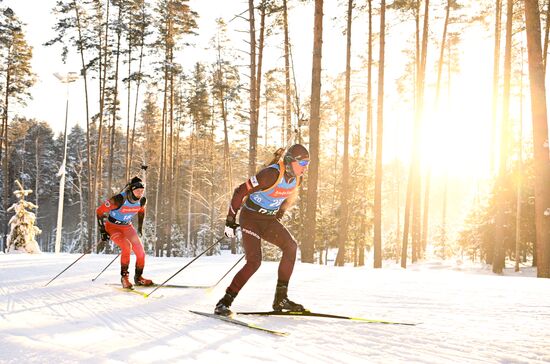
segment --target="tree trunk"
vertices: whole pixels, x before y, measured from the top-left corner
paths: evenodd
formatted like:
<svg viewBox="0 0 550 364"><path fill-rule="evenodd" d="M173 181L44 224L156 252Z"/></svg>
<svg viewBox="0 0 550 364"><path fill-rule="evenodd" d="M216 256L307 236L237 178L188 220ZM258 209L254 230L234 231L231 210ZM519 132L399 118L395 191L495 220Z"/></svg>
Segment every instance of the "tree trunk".
<svg viewBox="0 0 550 364"><path fill-rule="evenodd" d="M515 262L515 272L519 272L520 251L521 239L521 227L522 205L523 176L524 173L523 168L523 127L523 62L522 64L520 78L520 105L519 122L518 151L519 155L518 162L518 172L516 196L516 233L515 252L514 256ZM523 60L524 49L522 44L521 54Z"/></svg>
<svg viewBox="0 0 550 364"><path fill-rule="evenodd" d="M491 172L494 173L495 166L496 146L497 118L497 111L499 88L500 66L500 53L501 31L501 17L502 9L501 0L495 0L495 41L494 46L493 69L493 79L492 102L492 120L490 152L491 160L490 164Z"/></svg>
<svg viewBox="0 0 550 364"><path fill-rule="evenodd" d="M535 214L537 257L537 276L543 278L550 278L550 184L550 173L546 95L540 41L541 37L540 24L540 17L537 0L525 0L525 11L530 84L533 131L533 137L535 168Z"/></svg>
<svg viewBox="0 0 550 364"><path fill-rule="evenodd" d="M189 249L191 246L191 232L192 210L192 198L194 183L194 161L195 163L193 152L193 144L194 140L193 133L193 129L192 127L191 135L189 153L190 162L189 179L188 201L187 208L187 236L186 247Z"/></svg>
<svg viewBox="0 0 550 364"><path fill-rule="evenodd" d="M88 201L87 231L88 237L86 250L91 249L93 242L93 228L95 225L95 211L94 194L92 188L93 173L92 166L91 143L90 129L89 106L87 72L86 63L84 59L84 50L80 45L79 50L81 60L82 74L84 82L85 105L86 113L86 145L87 161L86 165ZM82 44L82 29L79 9L75 1L73 1L77 22L79 44Z"/></svg>
<svg viewBox="0 0 550 364"><path fill-rule="evenodd" d="M348 230L348 217L349 179L349 136L350 102L350 88L351 68L350 64L351 60L351 42L352 18L353 0L348 0L347 19L347 40L345 84L344 120L344 146L341 194L341 199L339 231L338 237L339 243L339 248L335 264L337 266L344 266L346 254L346 246Z"/></svg>
<svg viewBox="0 0 550 364"><path fill-rule="evenodd" d="M550 1L547 0L546 3L547 7L546 10L545 29L544 38L542 58L543 66L544 73L546 73L547 60L548 52L548 48L550 29Z"/></svg>
<svg viewBox="0 0 550 364"><path fill-rule="evenodd" d="M9 228L8 225L9 220L7 210L9 207L9 192L10 188L9 177L9 153L8 149L9 145L8 134L8 120L9 98L9 91L11 87L11 46L8 47L6 73L5 94L4 99L3 122L3 143L4 147L3 170L3 203L4 217L3 221L4 231L4 240L6 243Z"/></svg>
<svg viewBox="0 0 550 364"><path fill-rule="evenodd" d="M261 84L262 76L262 66L264 45L265 23L266 11L265 7L266 5L264 0L260 8L260 33L258 47L258 61L256 81L256 94L257 98L256 107L256 121L259 126L260 115L259 117L260 105Z"/></svg>
<svg viewBox="0 0 550 364"><path fill-rule="evenodd" d="M125 167L125 179L127 182L130 178L130 170L131 166L130 157L130 130L131 108L131 87L132 53L133 46L131 32L129 29L127 36L128 48L128 57L127 61L128 65L127 88L127 114L126 137L126 151L125 156L126 160ZM132 29L132 24L129 24L127 28Z"/></svg>
<svg viewBox="0 0 550 364"><path fill-rule="evenodd" d="M507 169L508 153L510 142L509 138L510 124L509 111L511 80L512 45L513 5L513 0L507 0L506 38L505 43L503 93L503 108L500 143L499 168L499 175L497 180L496 193L496 201L495 234L492 269L494 273L501 273L505 265L505 240L506 234L505 229L506 219L505 214L506 184L506 173Z"/></svg>
<svg viewBox="0 0 550 364"><path fill-rule="evenodd" d="M165 197L166 161L166 153L167 113L168 81L169 47L166 43L165 48L164 82L163 91L162 124L161 131L161 149L159 157L159 172L157 188L157 233L158 243L155 248L156 256L163 256L163 244L166 237L165 232L166 225L165 216Z"/></svg>
<svg viewBox="0 0 550 364"><path fill-rule="evenodd" d="M420 148L421 142L421 134L422 122L424 111L424 98L425 80L428 39L429 9L430 0L425 0L423 28L420 64L417 80L418 84L417 89L417 104L415 116L414 135L413 145L414 145L413 159L414 169L413 198L412 235L412 262L416 262L421 256L421 191L422 193L421 182L420 164L421 154Z"/></svg>
<svg viewBox="0 0 550 364"><path fill-rule="evenodd" d="M368 166L367 171L371 166L371 161L373 144L372 127L372 0L368 0L368 15L369 23L368 34L367 79L367 115L366 126L365 149L365 159ZM363 213L361 217L361 230L364 234L364 238L360 242L358 262L358 266L365 266L365 247L370 231L369 226L367 222L367 218L370 208L369 204L365 204ZM366 192L368 185L368 179L364 179L364 186Z"/></svg>
<svg viewBox="0 0 550 364"><path fill-rule="evenodd" d="M366 137L366 155L371 157L373 145L372 120L372 62L373 64L372 52L372 0L368 0L368 17L369 21L368 32L368 49L367 72L367 114Z"/></svg>
<svg viewBox="0 0 550 364"><path fill-rule="evenodd" d="M95 173L94 171L95 179L93 189L93 205L95 206L99 199L99 195L101 192L101 183L102 169L101 165L102 155L103 123L105 99L106 87L107 60L108 40L109 5L107 0L106 11L106 25L104 41L104 45L100 44L100 52L99 57L100 61L99 72L100 88L99 92L100 96L99 101L99 116L98 123L99 121L98 132L98 141L95 164ZM98 21L101 22L102 16L101 12L98 15ZM104 58L101 64L102 54ZM99 29L101 29L101 24L99 24ZM99 38L101 41L101 34Z"/></svg>
<svg viewBox="0 0 550 364"><path fill-rule="evenodd" d="M287 0L283 0L283 15L284 37L284 51L285 73L285 113L286 135L286 144L290 144L291 137L292 133L291 110L292 106L291 101L290 71L290 67L289 54L290 50L288 28L288 15Z"/></svg>
<svg viewBox="0 0 550 364"><path fill-rule="evenodd" d="M314 35L313 46L312 69L311 100L310 107L309 141L310 163L308 173L307 199L306 216L304 224L306 229L306 234L309 238L303 241L301 247L301 256L302 262L309 263L314 263L314 251L316 244L316 221L318 189L319 163L320 145L319 146L320 132L320 108L322 59L323 25L323 0L315 0L314 25Z"/></svg>
<svg viewBox="0 0 550 364"><path fill-rule="evenodd" d="M117 29L117 41L116 52L115 71L114 78L115 84L113 93L112 118L112 127L110 136L110 140L109 155L110 153L108 172L108 187L107 189L109 197L112 193L113 164L114 156L115 139L116 131L117 103L118 97L118 84L120 52L121 37L122 33L119 25ZM122 22L122 8L119 4L119 9L118 20L119 24Z"/></svg>
<svg viewBox="0 0 550 364"><path fill-rule="evenodd" d="M385 18L386 4L385 0L381 0L380 27L380 40L378 80L377 115L377 130L376 151L375 174L374 212L374 262L373 264L374 268L382 268L382 189L382 159L383 147L383 119L384 97L384 75L385 53Z"/></svg>
<svg viewBox="0 0 550 364"><path fill-rule="evenodd" d="M411 219L410 217L411 213L411 204L414 179L414 170L411 165L409 168L409 173L406 193L404 221L401 256L401 267L406 269L407 262L409 234L410 223Z"/></svg>
<svg viewBox="0 0 550 364"><path fill-rule="evenodd" d="M172 235L171 230L173 222L173 217L175 213L176 204L169 202L174 200L174 166L175 162L174 157L174 68L171 66L169 76L170 88L169 111L170 113L169 118L170 125L169 144L169 155L168 153L169 163L167 177L169 180L167 183L169 187L169 191L166 195L168 200L166 204L167 222L168 237L166 237L167 251L167 256L170 257L172 253ZM173 56L173 47L170 50L170 64L172 65L174 61Z"/></svg>
<svg viewBox="0 0 550 364"><path fill-rule="evenodd" d="M416 262L419 237L420 221L420 159L419 150L420 124L422 115L423 89L423 67L425 67L425 59L424 54L427 47L427 36L429 0L426 0L425 6L423 36L421 41L420 32L420 0L417 0L415 10L415 36L416 44L415 65L416 69L414 81L415 88L414 99L415 118L414 116L413 138L411 154L411 163L409 167L409 178L407 182L407 193L405 201L405 216L403 224L403 243L401 249L401 267L407 268L407 259L409 235L409 229L411 230L412 242L412 260Z"/></svg>
<svg viewBox="0 0 550 364"><path fill-rule="evenodd" d="M249 164L248 172L249 176L255 175L256 171L257 148L258 126L256 118L256 89L256 41L255 36L254 7L254 0L249 0L249 20L250 42L250 78L250 113L249 111L250 119L249 155Z"/></svg>
<svg viewBox="0 0 550 364"><path fill-rule="evenodd" d="M138 71L134 109L133 125L132 130L132 134L130 142L130 165L133 158L133 152L135 135L136 123L138 111L138 106L139 96L142 74L141 75L144 54L145 36L145 15L143 15L141 20L142 28L141 27L140 51ZM145 12L142 8L142 14L145 14ZM145 3L141 4L144 8Z"/></svg>
<svg viewBox="0 0 550 364"><path fill-rule="evenodd" d="M447 234L446 227L447 214L448 188L448 177L447 173L445 173L443 185L443 192L442 215L442 222L441 237L442 255L445 256L446 238Z"/></svg>

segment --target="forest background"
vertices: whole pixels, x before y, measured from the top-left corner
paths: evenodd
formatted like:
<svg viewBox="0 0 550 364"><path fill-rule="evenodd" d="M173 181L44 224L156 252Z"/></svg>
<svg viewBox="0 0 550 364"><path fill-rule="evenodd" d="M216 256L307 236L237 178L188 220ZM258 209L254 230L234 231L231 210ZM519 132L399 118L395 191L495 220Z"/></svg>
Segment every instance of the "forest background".
<svg viewBox="0 0 550 364"><path fill-rule="evenodd" d="M403 267L428 255L469 257L492 264L494 272L502 272L506 261L539 266L538 276L550 276L549 192L540 185L550 180L545 97L537 93L544 88L550 5L545 1L362 1L313 1L269 0L241 2L161 0L4 1L0 1L0 87L2 113L0 242L4 251L15 180L34 190L38 226L43 232L37 238L42 251L55 251L60 171L66 172L61 251L78 253L93 246L97 238L94 210L101 201L118 192L132 175L141 174L147 181L148 214L144 240L147 251L158 256L192 256L221 236L228 202L234 188L271 159L276 149L299 141L311 149L312 161L297 207L288 214L285 221L300 243L301 261L327 264L331 247L339 251L334 264L365 265L365 254L372 250L374 266L381 266L381 259L400 260ZM37 26L36 14L45 28L29 37L26 30ZM37 6L29 23L25 21L31 3ZM540 99L544 100L544 118L540 112ZM275 258L276 252L266 251L267 258ZM51 76L55 71L65 84ZM532 40L539 40L538 52Z"/></svg>

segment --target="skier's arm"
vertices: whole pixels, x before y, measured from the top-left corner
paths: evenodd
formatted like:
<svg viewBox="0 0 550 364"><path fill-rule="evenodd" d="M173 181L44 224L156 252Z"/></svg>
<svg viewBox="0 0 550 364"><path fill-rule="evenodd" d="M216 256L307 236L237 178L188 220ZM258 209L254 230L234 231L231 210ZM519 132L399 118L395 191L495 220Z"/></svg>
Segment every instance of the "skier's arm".
<svg viewBox="0 0 550 364"><path fill-rule="evenodd" d="M145 215L146 198L144 197L142 197L140 201L141 207L139 211L138 212L138 233L141 237L142 233L143 223Z"/></svg>
<svg viewBox="0 0 550 364"><path fill-rule="evenodd" d="M102 240L108 240L108 235L106 232L104 224L104 220L108 215L111 210L118 209L123 203L124 199L122 195L118 194L105 201L105 202L96 209L97 220L100 232L102 235Z"/></svg>
<svg viewBox="0 0 550 364"><path fill-rule="evenodd" d="M231 200L227 217L227 220L234 222L236 214L241 207L244 199L246 197L252 193L269 188L277 181L280 172L274 168L265 168L258 173L257 175L250 178L244 183L239 186L235 189Z"/></svg>
<svg viewBox="0 0 550 364"><path fill-rule="evenodd" d="M105 202L96 209L96 214L98 219L102 219L108 215L111 210L113 210L117 209L121 206L122 206L124 199L122 195L118 194L105 201Z"/></svg>

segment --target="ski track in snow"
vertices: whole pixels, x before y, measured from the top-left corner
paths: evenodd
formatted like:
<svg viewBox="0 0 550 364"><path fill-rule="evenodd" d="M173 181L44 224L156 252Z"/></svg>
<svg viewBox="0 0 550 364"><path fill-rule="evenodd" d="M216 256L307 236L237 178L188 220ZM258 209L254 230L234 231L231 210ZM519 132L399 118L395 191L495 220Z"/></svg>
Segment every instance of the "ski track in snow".
<svg viewBox="0 0 550 364"><path fill-rule="evenodd" d="M148 299L104 284L119 282L118 264L113 264L95 283L90 280L114 257L106 255L86 256L48 286L44 284L76 259L78 254L0 255L0 363L63 363L236 362L289 363L348 363L361 362L384 363L550 363L550 280L512 274L501 276L490 274L480 265L458 268L449 262L422 262L403 270L389 263L385 269L322 266L297 263L289 291L289 298L303 304L312 311L392 321L420 323L416 326L387 325L318 318L243 316L238 319L264 327L290 333L288 337L280 337L190 313L189 309L210 312L237 270L233 271L216 289L196 289L160 288ZM232 304L235 311L264 311L270 309L276 281L277 263L265 262ZM221 256L203 257L171 280L172 284L210 285L217 281L239 257L225 253ZM145 276L161 282L181 268L190 258L148 258ZM151 292L153 288L139 287L142 291Z"/></svg>

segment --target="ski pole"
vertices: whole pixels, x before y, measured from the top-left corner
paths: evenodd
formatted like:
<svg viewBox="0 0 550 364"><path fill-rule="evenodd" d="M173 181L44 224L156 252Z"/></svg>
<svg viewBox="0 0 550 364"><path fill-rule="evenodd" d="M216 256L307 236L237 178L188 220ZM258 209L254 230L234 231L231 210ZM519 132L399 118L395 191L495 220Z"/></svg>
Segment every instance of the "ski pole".
<svg viewBox="0 0 550 364"><path fill-rule="evenodd" d="M92 282L96 280L112 263L119 257L121 253L120 253L103 269L94 279L93 277Z"/></svg>
<svg viewBox="0 0 550 364"><path fill-rule="evenodd" d="M191 264L201 256L207 252L220 242L226 237L222 235L222 237L208 247L202 252L198 255L192 260L167 279L161 284L155 287L149 294L145 295L145 297L149 297L151 295L158 289L163 286L170 280Z"/></svg>
<svg viewBox="0 0 550 364"><path fill-rule="evenodd" d="M239 259L224 275L212 286L208 288L208 290L209 292L213 290L231 271L242 261L245 256L246 255L242 255Z"/></svg>
<svg viewBox="0 0 550 364"><path fill-rule="evenodd" d="M63 273L66 271L78 261L85 256L89 252L85 252L77 259L67 267L58 274L47 283L44 287L48 285Z"/></svg>

